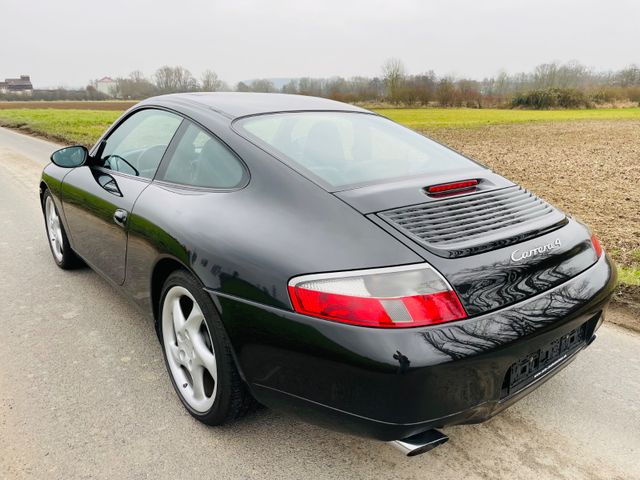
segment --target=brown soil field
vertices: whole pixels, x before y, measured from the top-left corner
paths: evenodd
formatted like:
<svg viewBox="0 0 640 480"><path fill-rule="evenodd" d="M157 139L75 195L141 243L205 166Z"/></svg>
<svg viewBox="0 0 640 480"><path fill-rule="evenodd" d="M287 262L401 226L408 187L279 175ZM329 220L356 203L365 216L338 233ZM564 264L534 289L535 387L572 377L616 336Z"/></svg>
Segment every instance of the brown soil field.
<svg viewBox="0 0 640 480"><path fill-rule="evenodd" d="M138 101L0 101L0 109L41 109L45 108L60 109L102 110L123 111L138 103Z"/></svg>

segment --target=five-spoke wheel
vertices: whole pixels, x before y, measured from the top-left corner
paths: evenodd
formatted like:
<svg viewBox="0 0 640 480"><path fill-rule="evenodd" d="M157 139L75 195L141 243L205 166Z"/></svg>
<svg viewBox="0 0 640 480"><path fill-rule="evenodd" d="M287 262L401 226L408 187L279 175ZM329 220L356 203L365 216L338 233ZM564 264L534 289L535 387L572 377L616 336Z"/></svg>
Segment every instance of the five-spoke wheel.
<svg viewBox="0 0 640 480"><path fill-rule="evenodd" d="M207 412L214 403L217 387L217 366L215 353L211 336L200 307L190 292L182 286L174 286L167 291L165 298L162 313L163 340L170 372L184 400L197 412Z"/></svg>
<svg viewBox="0 0 640 480"><path fill-rule="evenodd" d="M64 269L70 269L83 264L71 248L53 197L50 191L46 190L43 194L43 207L46 231L50 247L54 260L58 266Z"/></svg>
<svg viewBox="0 0 640 480"><path fill-rule="evenodd" d="M240 376L231 353L232 349L221 320L211 298L197 279L184 270L178 270L169 275L163 287L159 310L158 331L163 349L166 365L174 387L184 405L191 415L206 424L217 425L241 416L248 411L254 402Z"/></svg>
<svg viewBox="0 0 640 480"><path fill-rule="evenodd" d="M52 252L55 258L58 262L62 262L63 256L63 241L60 220L55 207L52 196L48 195L45 201L45 218L48 235Z"/></svg>

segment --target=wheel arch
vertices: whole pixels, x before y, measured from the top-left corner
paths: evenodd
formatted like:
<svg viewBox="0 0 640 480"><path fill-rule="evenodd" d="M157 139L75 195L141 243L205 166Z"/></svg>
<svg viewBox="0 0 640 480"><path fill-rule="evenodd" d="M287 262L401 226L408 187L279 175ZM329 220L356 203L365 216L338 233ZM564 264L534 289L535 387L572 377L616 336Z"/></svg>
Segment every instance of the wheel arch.
<svg viewBox="0 0 640 480"><path fill-rule="evenodd" d="M39 187L39 191L40 205L43 210L44 208L44 203L43 205L44 196L45 192L50 189L44 180L40 180Z"/></svg>
<svg viewBox="0 0 640 480"><path fill-rule="evenodd" d="M179 260L171 256L164 256L157 260L152 271L150 289L150 294L153 319L157 330L159 326L160 297L162 292L162 288L166 280L173 272L182 270L190 274L202 284L201 280L189 267ZM252 392L251 387L247 381L241 364L236 354L232 340L231 342L231 351L232 357L240 376L247 386L250 392ZM222 312L219 303L214 299L214 307L217 311L221 319L223 328L229 337L229 332L222 317Z"/></svg>
<svg viewBox="0 0 640 480"><path fill-rule="evenodd" d="M180 270L186 271L196 278L198 278L191 269L187 267L184 263L171 256L166 256L158 259L153 268L150 281L150 294L152 313L154 321L157 323L159 318L160 297L164 283L169 276L174 272Z"/></svg>

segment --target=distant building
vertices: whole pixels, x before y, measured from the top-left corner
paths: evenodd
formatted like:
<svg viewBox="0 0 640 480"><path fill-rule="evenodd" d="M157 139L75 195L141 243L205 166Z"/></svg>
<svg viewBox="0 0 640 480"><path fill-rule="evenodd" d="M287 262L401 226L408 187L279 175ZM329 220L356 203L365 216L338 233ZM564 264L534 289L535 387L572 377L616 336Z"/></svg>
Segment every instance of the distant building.
<svg viewBox="0 0 640 480"><path fill-rule="evenodd" d="M30 79L30 75L22 75L18 78L6 78L4 82L0 82L0 93L10 93L25 94L30 95L33 91L33 86Z"/></svg>
<svg viewBox="0 0 640 480"><path fill-rule="evenodd" d="M117 82L110 77L106 76L96 81L96 90L102 93L110 96L114 96L115 90L116 90Z"/></svg>

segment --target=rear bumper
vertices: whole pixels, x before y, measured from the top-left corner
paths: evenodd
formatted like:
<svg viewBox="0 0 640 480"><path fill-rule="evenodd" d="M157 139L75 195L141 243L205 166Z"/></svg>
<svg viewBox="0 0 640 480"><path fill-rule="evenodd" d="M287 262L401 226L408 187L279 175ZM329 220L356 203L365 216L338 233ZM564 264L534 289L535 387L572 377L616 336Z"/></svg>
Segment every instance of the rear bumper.
<svg viewBox="0 0 640 480"><path fill-rule="evenodd" d="M608 257L603 256L596 264L581 274L550 290L504 309L470 319L437 326L392 330L357 327L309 317L228 297L215 292L210 292L222 310L222 317L232 342L241 372L256 398L268 406L293 412L307 420L335 429L384 440L404 438L430 428L484 421L523 397L568 364L581 349L573 352L526 387L505 397L503 386L506 373L515 362L581 325L586 324L586 338L590 339L603 320L603 312L616 285L615 271Z"/></svg>

